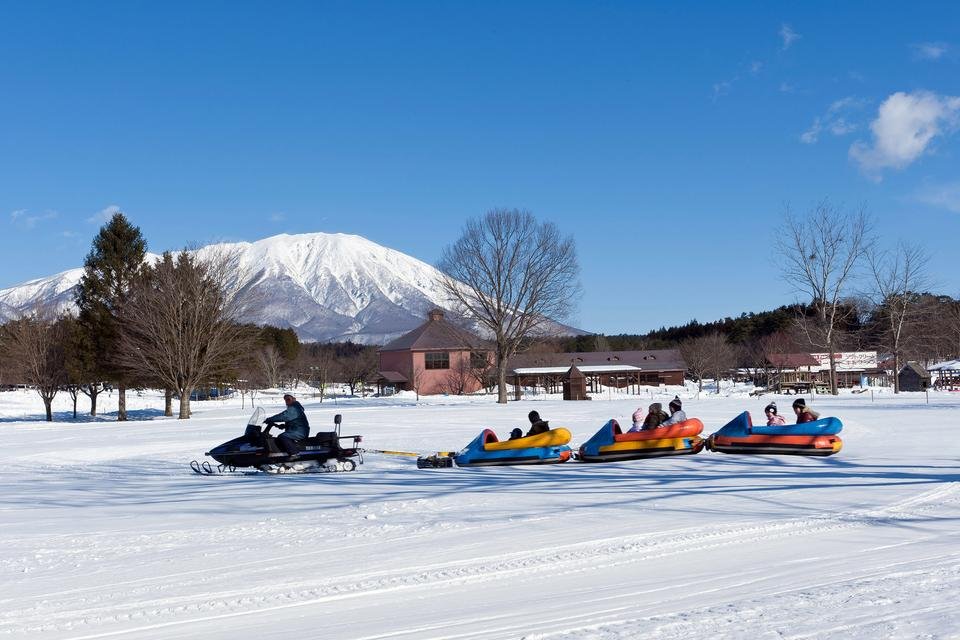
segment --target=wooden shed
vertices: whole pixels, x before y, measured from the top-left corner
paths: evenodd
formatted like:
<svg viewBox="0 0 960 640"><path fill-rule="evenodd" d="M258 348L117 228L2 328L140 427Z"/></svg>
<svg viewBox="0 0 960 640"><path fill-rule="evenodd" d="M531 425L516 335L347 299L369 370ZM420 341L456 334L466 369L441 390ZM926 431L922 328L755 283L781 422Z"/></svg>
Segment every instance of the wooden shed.
<svg viewBox="0 0 960 640"><path fill-rule="evenodd" d="M900 391L923 391L927 389L931 386L931 374L918 364L913 362L908 362L897 374Z"/></svg>
<svg viewBox="0 0 960 640"><path fill-rule="evenodd" d="M563 400L584 400L588 399L586 391L586 377L574 364L567 372L563 380Z"/></svg>

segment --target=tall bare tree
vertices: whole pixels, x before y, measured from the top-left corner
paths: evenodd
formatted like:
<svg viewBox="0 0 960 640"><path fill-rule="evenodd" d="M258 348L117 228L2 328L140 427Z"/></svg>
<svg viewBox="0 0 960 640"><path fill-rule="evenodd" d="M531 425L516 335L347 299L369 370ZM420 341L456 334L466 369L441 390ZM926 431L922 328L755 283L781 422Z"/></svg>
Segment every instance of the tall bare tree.
<svg viewBox="0 0 960 640"><path fill-rule="evenodd" d="M179 394L179 419L190 418L190 394L201 384L209 382L217 372L236 366L247 353L254 338L249 329L239 324L245 300L237 288L236 262L232 254L209 251L202 254L183 251L176 256L166 253L160 262L148 270L143 285L135 288L121 315L120 362L123 367L145 378L159 381Z"/></svg>
<svg viewBox="0 0 960 640"><path fill-rule="evenodd" d="M0 340L5 358L12 375L22 382L35 388L43 401L47 421L52 421L52 401L63 386L68 382L67 369L65 365L65 338L66 330L63 322L54 316L50 309L38 307L29 314L4 324Z"/></svg>
<svg viewBox="0 0 960 640"><path fill-rule="evenodd" d="M443 275L441 282L443 290L454 302L460 313L474 320L492 334L494 341L499 403L507 403L506 373L507 361L519 348L524 339L532 335L550 319L567 319L573 309L579 289L579 268L574 241L571 236L563 237L553 223L538 223L530 212L517 210L497 209L467 222L460 239L443 250L438 266Z"/></svg>
<svg viewBox="0 0 960 640"><path fill-rule="evenodd" d="M863 208L851 213L843 212L825 200L818 204L804 218L797 218L788 208L784 215L786 234L778 243L783 262L782 269L783 276L796 291L809 297L814 313L814 322L801 322L812 346L825 349L829 355L831 393L837 394L836 351L838 340L838 327L851 306L844 303L858 266L871 245L871 223Z"/></svg>
<svg viewBox="0 0 960 640"><path fill-rule="evenodd" d="M880 335L882 345L891 352L894 361L893 376L895 393L899 393L899 372L908 331L924 308L920 304L922 290L928 286L926 271L928 257L918 245L900 243L894 251L871 250L867 255L872 279L874 304L883 323L883 329Z"/></svg>
<svg viewBox="0 0 960 640"><path fill-rule="evenodd" d="M679 348L689 370L698 381L700 392L703 388L703 379L707 373L714 373L718 394L720 390L720 381L724 373L734 365L736 354L735 350L724 335L718 332L713 332L704 336L688 339L680 343Z"/></svg>
<svg viewBox="0 0 960 640"><path fill-rule="evenodd" d="M273 344L268 344L261 347L257 352L257 360L262 372L262 377L266 380L269 387L279 387L280 374L282 363L280 352Z"/></svg>

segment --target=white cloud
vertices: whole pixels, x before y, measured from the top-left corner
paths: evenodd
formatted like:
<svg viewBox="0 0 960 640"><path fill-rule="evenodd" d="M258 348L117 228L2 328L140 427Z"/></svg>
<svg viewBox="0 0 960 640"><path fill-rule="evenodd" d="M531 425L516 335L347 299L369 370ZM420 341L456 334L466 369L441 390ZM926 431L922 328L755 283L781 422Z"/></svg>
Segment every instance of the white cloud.
<svg viewBox="0 0 960 640"><path fill-rule="evenodd" d="M269 219L270 222L282 222L286 220L286 214L277 212L270 214Z"/></svg>
<svg viewBox="0 0 960 640"><path fill-rule="evenodd" d="M783 23L779 32L782 42L782 50L786 51L788 49L793 45L793 43L800 39L802 36L794 31L790 25Z"/></svg>
<svg viewBox="0 0 960 640"><path fill-rule="evenodd" d="M956 182L936 185L928 185L920 189L915 195L915 199L922 203L949 210L956 213L960 213L960 181Z"/></svg>
<svg viewBox="0 0 960 640"><path fill-rule="evenodd" d="M853 96L849 96L832 102L824 115L816 117L813 123L800 137L800 141L806 144L814 144L819 140L820 134L825 131L837 137L846 135L858 129L859 125L851 120L853 113L860 110L869 103L865 100Z"/></svg>
<svg viewBox="0 0 960 640"><path fill-rule="evenodd" d="M716 100L720 97L729 94L732 87L732 81L724 81L713 84L713 99Z"/></svg>
<svg viewBox="0 0 960 640"><path fill-rule="evenodd" d="M950 47L947 43L939 42L929 42L911 45L914 59L921 60L930 60L935 61L944 57L949 52Z"/></svg>
<svg viewBox="0 0 960 640"><path fill-rule="evenodd" d="M12 223L19 228L25 230L30 230L36 227L39 222L56 218L60 215L55 211L49 210L39 214L30 214L27 209L19 209L11 212L10 217Z"/></svg>
<svg viewBox="0 0 960 640"><path fill-rule="evenodd" d="M800 141L806 144L812 144L816 143L823 128L821 122L821 118L817 117L809 128L800 137Z"/></svg>
<svg viewBox="0 0 960 640"><path fill-rule="evenodd" d="M849 149L849 157L858 163L863 171L878 178L880 171L887 168L901 169L911 164L923 155L937 136L952 133L960 120L960 97L942 96L928 91L919 91L912 93L897 92L891 95L880 105L877 118L869 125L874 138L869 144L862 141L855 142Z"/></svg>
<svg viewBox="0 0 960 640"><path fill-rule="evenodd" d="M110 221L114 214L121 212L121 208L117 205L109 205L86 220L87 222L93 224L104 224Z"/></svg>

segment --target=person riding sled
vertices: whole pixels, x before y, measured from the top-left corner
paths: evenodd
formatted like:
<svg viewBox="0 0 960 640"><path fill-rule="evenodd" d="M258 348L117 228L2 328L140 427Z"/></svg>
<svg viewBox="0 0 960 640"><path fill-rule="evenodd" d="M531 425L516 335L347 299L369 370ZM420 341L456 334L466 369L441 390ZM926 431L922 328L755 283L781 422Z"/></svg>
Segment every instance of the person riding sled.
<svg viewBox="0 0 960 640"><path fill-rule="evenodd" d="M776 403L772 402L764 408L764 412L767 418L767 426L779 426L786 425L786 421L784 417L779 415Z"/></svg>
<svg viewBox="0 0 960 640"><path fill-rule="evenodd" d="M797 421L796 424L799 424L816 421L820 417L818 413L807 407L803 398L798 398L792 403L792 407L797 417Z"/></svg>
<svg viewBox="0 0 960 640"><path fill-rule="evenodd" d="M678 424L687 420L687 417L685 413L682 409L682 400L677 396L668 404L671 413L670 417L661 424L662 427Z"/></svg>
<svg viewBox="0 0 960 640"><path fill-rule="evenodd" d="M642 426L642 430L656 429L662 426L664 422L668 420L669 416L663 411L661 403L652 403L649 407L648 413Z"/></svg>
<svg viewBox="0 0 960 640"><path fill-rule="evenodd" d="M265 424L279 427L285 431L276 438L276 442L283 451L288 454L291 460L297 459L299 452L298 442L308 437L309 433L309 423L302 406L292 394L285 394L283 398L287 407L283 412L270 417L265 420Z"/></svg>

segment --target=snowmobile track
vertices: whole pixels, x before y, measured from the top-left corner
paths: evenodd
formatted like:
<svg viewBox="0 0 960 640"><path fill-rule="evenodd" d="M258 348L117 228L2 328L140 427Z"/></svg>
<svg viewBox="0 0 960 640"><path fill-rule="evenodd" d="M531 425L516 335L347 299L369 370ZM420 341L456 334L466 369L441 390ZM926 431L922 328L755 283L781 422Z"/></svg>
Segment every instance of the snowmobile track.
<svg viewBox="0 0 960 640"><path fill-rule="evenodd" d="M735 545L816 534L855 527L888 524L958 500L958 483L949 483L884 507L757 523L731 523L704 530L697 528L568 544L548 551L534 550L380 571L361 572L339 576L332 584L329 576L298 578L281 585L271 584L252 588L233 588L164 596L164 584L145 584L132 595L126 590L102 590L91 600L81 596L55 598L38 596L32 606L10 608L0 614L0 636L24 636L39 633L80 633L73 638L94 638L236 616L252 615L268 611L397 590L436 589L447 585L494 581L537 574L568 574L600 570L631 563ZM191 587L209 589L211 582L221 586L222 581L200 580L176 585L181 590ZM257 576L278 571L275 566L251 568L247 575ZM244 573L242 567L230 583L243 584ZM122 596L128 598L121 605L112 604Z"/></svg>

